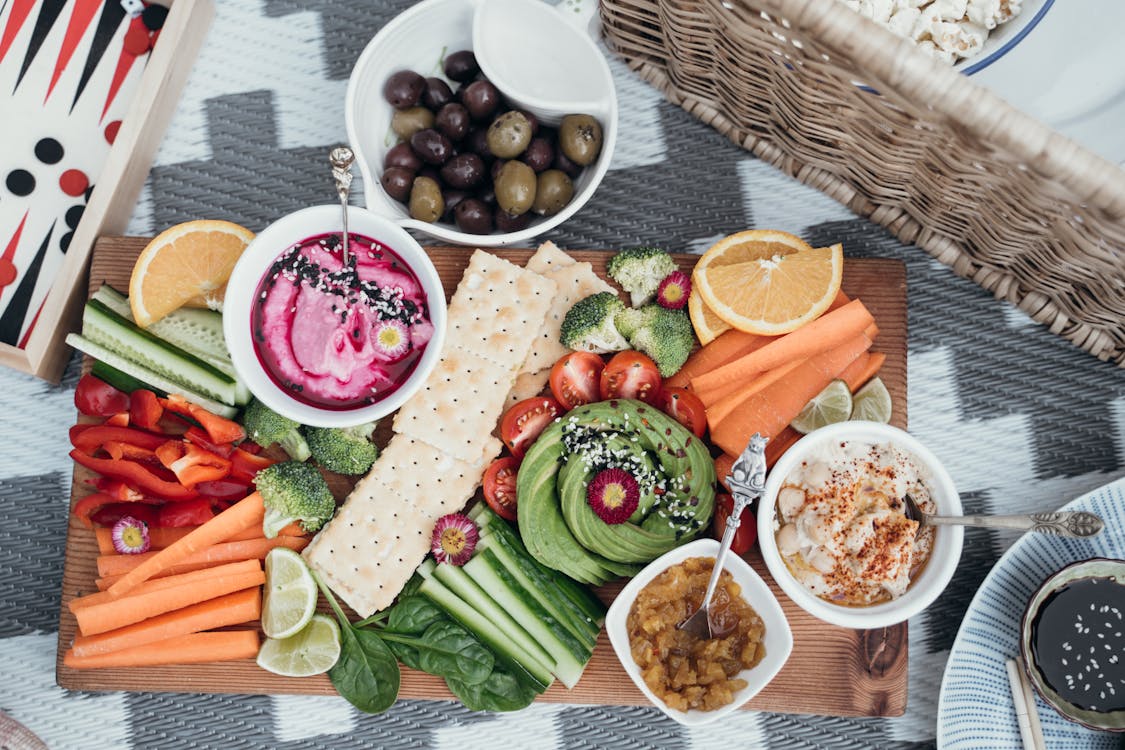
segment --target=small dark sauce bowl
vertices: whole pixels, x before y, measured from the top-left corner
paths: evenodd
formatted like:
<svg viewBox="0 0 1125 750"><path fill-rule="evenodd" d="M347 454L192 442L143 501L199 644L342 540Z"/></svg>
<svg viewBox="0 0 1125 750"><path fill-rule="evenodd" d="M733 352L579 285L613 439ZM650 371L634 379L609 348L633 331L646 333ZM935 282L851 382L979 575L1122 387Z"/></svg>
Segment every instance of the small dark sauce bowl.
<svg viewBox="0 0 1125 750"><path fill-rule="evenodd" d="M1046 603L1067 586L1091 579L1112 579L1108 586L1121 586L1125 591L1125 561L1105 558L1092 558L1068 565L1047 578L1030 599L1022 617L1020 637L1020 650L1029 680L1041 698L1064 718L1092 729L1113 732L1125 732L1125 709L1109 711L1093 710L1079 706L1062 697L1056 689L1048 683L1036 660L1034 641L1036 623ZM1118 653L1119 658L1125 660L1125 651ZM1121 691L1125 694L1125 685L1121 685Z"/></svg>

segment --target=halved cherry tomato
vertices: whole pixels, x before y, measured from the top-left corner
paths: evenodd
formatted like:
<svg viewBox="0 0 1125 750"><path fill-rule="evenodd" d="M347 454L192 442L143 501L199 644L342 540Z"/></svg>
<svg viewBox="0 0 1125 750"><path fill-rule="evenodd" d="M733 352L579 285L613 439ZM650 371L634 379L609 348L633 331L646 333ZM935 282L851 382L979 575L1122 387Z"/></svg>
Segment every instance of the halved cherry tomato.
<svg viewBox="0 0 1125 750"><path fill-rule="evenodd" d="M702 438L707 429L706 410L704 404L695 393L683 387L673 387L664 389L662 396L663 411L677 420L697 437Z"/></svg>
<svg viewBox="0 0 1125 750"><path fill-rule="evenodd" d="M506 456L493 461L486 471L483 480L483 490L485 499L490 508L504 519L511 521L515 521L517 517L517 506L516 483L518 469L520 460L512 456Z"/></svg>
<svg viewBox="0 0 1125 750"><path fill-rule="evenodd" d="M749 506L742 513L740 524L734 535L731 547L732 551L739 555L743 555L749 551L757 540L757 525L755 516ZM721 540L726 528L727 520L730 516L733 509L733 498L727 494L717 494L712 526L712 534L716 539Z"/></svg>
<svg viewBox="0 0 1125 750"><path fill-rule="evenodd" d="M92 374L88 373L81 377L76 387L74 399L77 409L83 414L88 416L109 417L129 410L129 396Z"/></svg>
<svg viewBox="0 0 1125 750"><path fill-rule="evenodd" d="M602 400L607 400L620 398L640 400L654 406L659 406L663 382L656 364L651 358L637 351L622 351L609 360L601 374L600 383L600 396Z"/></svg>
<svg viewBox="0 0 1125 750"><path fill-rule="evenodd" d="M547 397L536 397L517 402L503 416L500 426L500 437L515 458L522 459L527 450L543 430L564 411L560 403L553 398Z"/></svg>
<svg viewBox="0 0 1125 750"><path fill-rule="evenodd" d="M565 410L569 410L581 405L599 400L598 382L605 365L601 357L591 352L572 352L559 359L551 370L549 382L551 392Z"/></svg>

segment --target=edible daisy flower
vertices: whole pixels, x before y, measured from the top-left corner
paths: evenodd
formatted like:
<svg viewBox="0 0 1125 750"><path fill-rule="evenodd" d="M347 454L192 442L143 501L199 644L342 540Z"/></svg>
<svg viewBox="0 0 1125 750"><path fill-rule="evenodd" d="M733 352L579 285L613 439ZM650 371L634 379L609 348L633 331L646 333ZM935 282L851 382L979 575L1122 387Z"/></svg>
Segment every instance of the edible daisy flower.
<svg viewBox="0 0 1125 750"><path fill-rule="evenodd" d="M376 355L380 359L387 362L395 362L406 356L410 350L410 336L406 325L396 319L385 319L375 324L371 338Z"/></svg>
<svg viewBox="0 0 1125 750"><path fill-rule="evenodd" d="M598 473L589 484L587 488L587 502L601 520L610 525L624 523L637 510L640 495L638 483L632 475L620 468L609 468Z"/></svg>
<svg viewBox="0 0 1125 750"><path fill-rule="evenodd" d="M432 536L432 552L437 562L460 566L465 564L471 557L479 538L479 532L475 523L464 514L454 513L439 517Z"/></svg>
<svg viewBox="0 0 1125 750"><path fill-rule="evenodd" d="M130 516L124 516L112 526L111 537L115 551L121 554L139 554L148 551L150 547L150 538L148 528L145 523Z"/></svg>
<svg viewBox="0 0 1125 750"><path fill-rule="evenodd" d="M681 309L687 304L691 289L691 279L687 274L681 271L674 271L664 278L659 284L656 295L656 299L659 305L669 309Z"/></svg>

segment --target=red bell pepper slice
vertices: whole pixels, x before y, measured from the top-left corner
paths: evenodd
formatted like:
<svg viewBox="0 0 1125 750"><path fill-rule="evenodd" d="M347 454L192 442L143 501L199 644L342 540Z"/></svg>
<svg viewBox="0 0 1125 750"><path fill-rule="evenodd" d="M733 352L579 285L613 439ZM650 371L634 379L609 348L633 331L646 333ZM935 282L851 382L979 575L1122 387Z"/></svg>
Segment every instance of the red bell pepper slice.
<svg viewBox="0 0 1125 750"><path fill-rule="evenodd" d="M259 471L278 462L263 455L256 455L244 450L240 447L235 448L230 458L231 462L230 477L235 480L242 481L248 484L252 483L255 476Z"/></svg>
<svg viewBox="0 0 1125 750"><path fill-rule="evenodd" d="M160 506L157 513L156 526L161 527L181 527L202 525L214 517L215 513L210 500L206 498L199 498L194 500L189 500L170 503Z"/></svg>
<svg viewBox="0 0 1125 750"><path fill-rule="evenodd" d="M122 501L109 494L102 492L95 492L83 498L76 503L72 512L86 527L92 527L93 522L91 517L101 509L111 505L135 506L141 509L137 512L144 514L152 509L153 501L144 501L143 496L139 496L137 501Z"/></svg>
<svg viewBox="0 0 1125 750"><path fill-rule="evenodd" d="M97 477L92 483L99 491L111 497L116 501L125 502L141 502L145 500L145 495L121 480L106 478L108 477ZM154 499L150 499L150 502L160 502Z"/></svg>
<svg viewBox="0 0 1125 750"><path fill-rule="evenodd" d="M145 523L151 528L158 525L159 506L131 503L110 503L97 509L89 516L94 525L111 527L124 517L128 516Z"/></svg>
<svg viewBox="0 0 1125 750"><path fill-rule="evenodd" d="M123 427L128 427L130 423L130 416L129 411L122 411L105 419L104 425Z"/></svg>
<svg viewBox="0 0 1125 750"><path fill-rule="evenodd" d="M118 459L94 457L75 448L69 454L72 459L79 464L108 478L120 480L129 484L145 494L150 496L172 500L195 499L199 494L182 484L164 479L142 463L127 459Z"/></svg>
<svg viewBox="0 0 1125 750"><path fill-rule="evenodd" d="M192 486L202 481L213 481L222 479L230 473L231 461L189 442L172 440L166 442L156 450L157 457L163 465L172 471L183 486Z"/></svg>
<svg viewBox="0 0 1125 750"><path fill-rule="evenodd" d="M233 445L229 443L219 444L213 443L210 439L209 435L202 429L193 425L184 433L183 437L190 442L224 458L229 458L234 449Z"/></svg>
<svg viewBox="0 0 1125 750"><path fill-rule="evenodd" d="M162 399L161 403L164 408L178 414L192 418L205 430L213 443L235 443L245 439L246 435L244 428L236 422L214 414L176 394L170 394L166 399Z"/></svg>
<svg viewBox="0 0 1125 750"><path fill-rule="evenodd" d="M81 377L76 387L74 398L75 404L80 413L89 416L108 417L129 409L129 396L101 379L89 373Z"/></svg>
<svg viewBox="0 0 1125 750"><path fill-rule="evenodd" d="M119 443L153 451L168 439L163 436L128 427L122 427L102 424L91 426L81 430L71 429L70 434L71 443L77 449L91 456L95 454L108 443Z"/></svg>
<svg viewBox="0 0 1125 750"><path fill-rule="evenodd" d="M148 389L137 389L130 394L129 416L132 424L141 428L154 431L160 431L159 423L164 411L156 394Z"/></svg>
<svg viewBox="0 0 1125 750"><path fill-rule="evenodd" d="M251 485L235 480L228 476L226 479L200 482L195 485L195 489L200 495L214 500L225 501L240 500L249 495L254 490Z"/></svg>
<svg viewBox="0 0 1125 750"><path fill-rule="evenodd" d="M118 459L127 459L145 462L152 462L156 461L154 451L127 443L112 441L108 441L101 447L111 458Z"/></svg>

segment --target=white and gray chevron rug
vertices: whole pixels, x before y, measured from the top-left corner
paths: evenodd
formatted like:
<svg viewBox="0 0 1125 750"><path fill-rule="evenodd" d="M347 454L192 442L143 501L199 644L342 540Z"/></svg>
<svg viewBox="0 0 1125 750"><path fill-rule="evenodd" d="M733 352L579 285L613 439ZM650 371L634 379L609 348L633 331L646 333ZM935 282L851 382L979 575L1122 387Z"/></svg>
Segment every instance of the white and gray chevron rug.
<svg viewBox="0 0 1125 750"><path fill-rule="evenodd" d="M717 237L749 227L786 228L815 243L843 242L847 255L901 258L907 265L909 289L909 428L947 463L970 512L1010 512L1052 508L1125 473L1125 371L1097 361L890 234L751 157L671 104L615 61L622 120L615 161L593 201L550 237L563 247L619 247L640 242L702 251ZM1013 537L969 528L958 574L939 603L910 622L910 698L906 716L892 719L846 719L740 712L717 726L688 731L648 708L600 708L538 705L512 715L474 715L454 703L402 701L381 717L362 716L340 698L142 694L65 692L54 683L55 647L71 465L66 430L75 421L72 394L78 368L74 359L60 388L0 369L0 709L32 729L52 748L345 748L428 747L489 750L496 748L921 748L934 745L938 692L943 669L962 615L981 580ZM129 231L146 236L178 221L204 217L230 219L257 230L288 211L334 199L324 179L326 152L344 140L343 101L348 74L362 47L381 26L409 4L406 0L217 0L217 17L156 160Z"/></svg>

